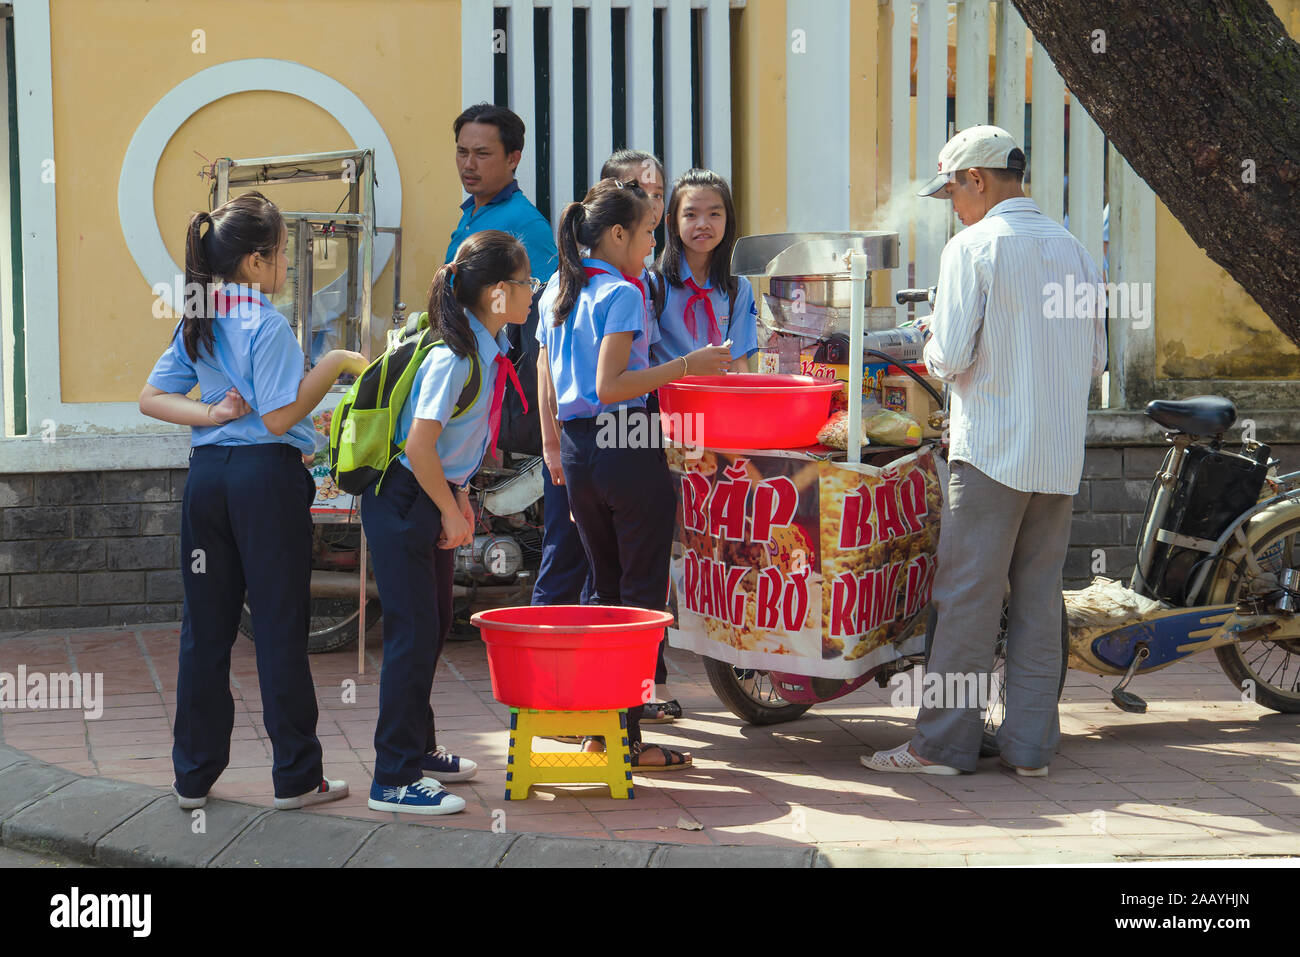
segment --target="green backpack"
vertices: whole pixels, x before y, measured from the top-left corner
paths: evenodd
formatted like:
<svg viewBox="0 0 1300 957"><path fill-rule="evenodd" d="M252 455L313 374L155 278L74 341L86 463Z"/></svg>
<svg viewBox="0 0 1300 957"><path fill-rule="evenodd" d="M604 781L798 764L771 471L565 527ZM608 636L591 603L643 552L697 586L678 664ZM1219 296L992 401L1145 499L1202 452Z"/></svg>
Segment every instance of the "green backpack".
<svg viewBox="0 0 1300 957"><path fill-rule="evenodd" d="M380 485L389 467L404 449L405 441L399 445L393 441L399 414L410 393L415 375L430 350L443 341L433 339L427 313L416 313L409 318L398 337L381 356L371 362L349 389L335 410L331 420L329 451L330 474L340 489L357 496L378 481ZM479 356L472 352L470 374L454 408L452 419L457 418L471 407L481 392L482 378Z"/></svg>

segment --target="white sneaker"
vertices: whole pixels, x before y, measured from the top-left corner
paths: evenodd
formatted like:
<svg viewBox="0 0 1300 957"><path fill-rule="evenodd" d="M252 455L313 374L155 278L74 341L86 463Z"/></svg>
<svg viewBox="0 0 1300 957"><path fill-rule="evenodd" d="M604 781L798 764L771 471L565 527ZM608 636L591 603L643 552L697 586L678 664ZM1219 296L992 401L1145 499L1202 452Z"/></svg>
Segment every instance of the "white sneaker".
<svg viewBox="0 0 1300 957"><path fill-rule="evenodd" d="M438 746L434 751L426 753L421 759L420 768L423 776L442 783L452 783L465 781L474 777L477 769L476 763L470 759L454 755L442 746Z"/></svg>
<svg viewBox="0 0 1300 957"><path fill-rule="evenodd" d="M298 809L311 805L339 800L348 796L349 789L345 781L339 780L323 780L318 788L297 797L283 798L275 798L274 804L277 809Z"/></svg>
<svg viewBox="0 0 1300 957"><path fill-rule="evenodd" d="M202 808L206 805L207 796L192 798L182 796L179 792L175 783L173 783L172 790L178 801L179 807L184 810L192 810Z"/></svg>
<svg viewBox="0 0 1300 957"><path fill-rule="evenodd" d="M423 777L411 784L403 786L388 786L372 782L368 806L371 810L430 815L440 815L456 813L464 809L467 803L461 798L444 789L439 782L428 777Z"/></svg>

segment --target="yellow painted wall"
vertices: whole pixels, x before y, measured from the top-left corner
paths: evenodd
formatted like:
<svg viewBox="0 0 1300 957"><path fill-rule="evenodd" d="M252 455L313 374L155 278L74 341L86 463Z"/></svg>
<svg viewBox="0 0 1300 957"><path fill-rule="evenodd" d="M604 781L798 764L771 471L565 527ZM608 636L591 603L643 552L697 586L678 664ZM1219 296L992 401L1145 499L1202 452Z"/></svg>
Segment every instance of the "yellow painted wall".
<svg viewBox="0 0 1300 957"><path fill-rule="evenodd" d="M738 222L741 235L784 231L786 227L787 134L786 129L786 0L750 0L740 17L734 23L732 40L733 122L733 190L737 205Z"/></svg>
<svg viewBox="0 0 1300 957"><path fill-rule="evenodd" d="M1156 376L1165 379L1300 379L1300 349L1287 339L1242 287L1200 249L1163 204L1157 201L1156 234ZM1271 0L1271 5L1292 36L1300 39L1300 0Z"/></svg>
<svg viewBox="0 0 1300 957"><path fill-rule="evenodd" d="M262 56L296 61L333 77L359 97L383 127L396 153L403 187L403 298L414 309L442 258L463 197L455 167L451 123L460 111L460 1L447 0L401 3L342 0L224 0L220 5L202 0L52 0L51 27L57 205L60 350L63 401L134 401L157 355L165 348L173 322L152 317L152 291L127 249L118 218L117 189L124 154L138 123L167 91L199 70L231 60ZM304 100L281 93L259 92L227 97L201 110L174 135L160 162L154 200L162 234L176 262L183 263L184 227L189 211L207 208L207 186L196 174L205 161L195 155L245 157L349 148L354 145L329 113ZM391 313L391 268L376 280L375 314ZM192 53L192 30L206 31L206 53ZM30 314L27 322L50 321Z"/></svg>

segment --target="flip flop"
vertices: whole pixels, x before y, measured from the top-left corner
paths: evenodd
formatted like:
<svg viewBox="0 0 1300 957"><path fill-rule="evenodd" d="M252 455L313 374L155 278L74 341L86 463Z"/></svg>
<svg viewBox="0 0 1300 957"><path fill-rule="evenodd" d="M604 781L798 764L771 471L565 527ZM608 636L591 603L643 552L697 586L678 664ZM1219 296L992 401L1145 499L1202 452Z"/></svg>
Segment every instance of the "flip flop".
<svg viewBox="0 0 1300 957"><path fill-rule="evenodd" d="M641 706L640 724L671 724L675 719L684 716L680 703L675 699L664 702L652 702Z"/></svg>
<svg viewBox="0 0 1300 957"><path fill-rule="evenodd" d="M1049 773L1049 769L1047 765L1036 768L1031 768L1016 766L1012 764L1004 759L1000 758L1000 762L1001 766L1009 770L1014 770L1018 776L1033 777L1046 777Z"/></svg>
<svg viewBox="0 0 1300 957"><path fill-rule="evenodd" d="M634 773L643 773L673 771L693 767L692 756L658 744L646 745L642 742L632 746L632 756L631 765ZM651 748L658 749L664 756L666 763L653 765L641 764L639 759L642 753Z"/></svg>
<svg viewBox="0 0 1300 957"><path fill-rule="evenodd" d="M905 743L893 749L876 752L869 757L863 755L860 759L861 764L871 770L896 773L912 773L942 775L957 775L962 773L959 769L940 764L924 764L909 751L909 743Z"/></svg>

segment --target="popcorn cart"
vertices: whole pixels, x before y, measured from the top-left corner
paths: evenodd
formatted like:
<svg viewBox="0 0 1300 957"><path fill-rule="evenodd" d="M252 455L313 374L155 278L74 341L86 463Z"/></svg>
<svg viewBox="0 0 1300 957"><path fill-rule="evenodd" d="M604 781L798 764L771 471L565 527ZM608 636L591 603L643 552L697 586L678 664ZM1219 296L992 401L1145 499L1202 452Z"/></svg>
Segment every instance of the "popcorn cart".
<svg viewBox="0 0 1300 957"><path fill-rule="evenodd" d="M732 712L753 725L793 720L814 704L844 696L874 677L880 683L924 660L946 472L942 446L930 440L903 447L860 445L863 395L871 395L890 367L914 379L942 406L942 396L911 364L920 360L921 333L897 327L897 307L871 305L871 273L897 267L898 236L884 231L761 235L739 239L731 267L763 292L758 324L762 375L689 378L660 390L664 427L674 441L667 453L679 500L671 578L678 619L669 643L702 654L711 686ZM839 452L816 442L829 408L825 401L806 424L792 420L827 378L847 392L847 449ZM830 341L844 338L837 375L812 376L808 366ZM708 400L723 410L728 400L744 404L749 431L737 432L735 415L710 414ZM681 413L690 409L698 442L689 443ZM890 343L901 356L874 347Z"/></svg>

